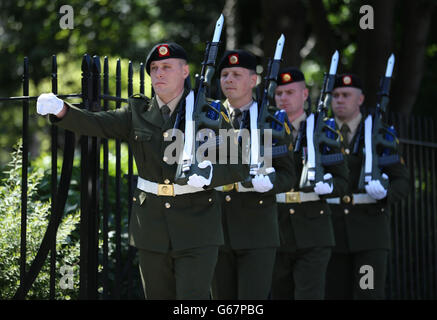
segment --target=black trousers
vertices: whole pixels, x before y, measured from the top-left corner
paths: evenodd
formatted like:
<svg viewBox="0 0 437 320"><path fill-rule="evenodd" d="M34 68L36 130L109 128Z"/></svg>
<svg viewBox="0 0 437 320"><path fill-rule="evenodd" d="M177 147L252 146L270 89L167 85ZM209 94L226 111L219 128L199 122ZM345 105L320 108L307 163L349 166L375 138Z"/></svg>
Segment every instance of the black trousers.
<svg viewBox="0 0 437 320"><path fill-rule="evenodd" d="M372 250L349 253L333 253L330 261L328 265L326 289L326 299L335 300L360 300L385 299L385 289L387 270L388 254L388 250L384 249L378 249Z"/></svg>
<svg viewBox="0 0 437 320"><path fill-rule="evenodd" d="M278 251L276 255L276 259L273 277L271 295L272 299L277 300L322 300L325 296L325 280L326 272L332 249L329 247L314 247L316 248L299 249L293 252Z"/></svg>
<svg viewBox="0 0 437 320"><path fill-rule="evenodd" d="M276 248L259 248L261 249L224 250L220 250L212 284L212 295L213 299L224 300L263 300L267 299L270 291Z"/></svg>
<svg viewBox="0 0 437 320"><path fill-rule="evenodd" d="M170 251L167 253L160 253L139 249L139 267L146 299L160 299L164 300L187 299L195 300L210 299L210 288L218 253L218 246L208 246L206 247L195 248L178 251Z"/></svg>

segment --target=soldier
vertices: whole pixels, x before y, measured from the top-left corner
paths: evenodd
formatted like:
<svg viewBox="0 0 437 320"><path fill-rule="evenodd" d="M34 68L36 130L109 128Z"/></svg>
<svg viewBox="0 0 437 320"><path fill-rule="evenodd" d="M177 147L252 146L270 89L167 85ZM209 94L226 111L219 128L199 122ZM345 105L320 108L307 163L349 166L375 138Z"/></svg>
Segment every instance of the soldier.
<svg viewBox="0 0 437 320"><path fill-rule="evenodd" d="M334 235L329 206L324 197L344 194L347 184L347 166L344 164L325 167L325 171L333 176L333 183L319 182L314 188L314 192L300 192L298 180L289 193L277 194L279 226L281 245L277 252L271 292L272 299L324 299L326 270L331 254L331 250L334 245ZM277 81L278 85L275 96L276 104L279 108L286 111L292 127L292 134L295 142L300 128L305 122L306 116L304 105L308 97L308 90L305 83L304 75L299 69L290 67L280 70ZM302 151L295 154L294 164L299 177L303 169L302 156Z"/></svg>
<svg viewBox="0 0 437 320"><path fill-rule="evenodd" d="M267 299L270 289L276 249L279 244L277 209L275 194L289 190L295 181L291 152L288 152L286 156L272 160L276 177L273 179L271 174L259 175L252 179L253 188L245 188L240 184L227 185L219 189L220 196L222 203L222 215L225 239L225 245L220 247L218 259L213 281L212 294L214 299ZM235 129L242 127L247 128L245 123L241 124L243 118L247 119L255 106L252 96L252 89L257 85L256 58L252 53L242 50L225 51L225 53L218 67L221 88L227 99L224 103Z"/></svg>
<svg viewBox="0 0 437 320"><path fill-rule="evenodd" d="M379 180L372 180L366 187L366 193L358 193L358 184L364 157L363 151L364 143L364 136L363 127L364 118L360 110L365 98L360 80L355 74L345 74L337 76L334 87L332 105L337 125L342 133L345 153L350 173L348 191L345 196L328 200L333 213L333 221L336 244L328 267L327 278L327 299L384 299L388 253L390 248L390 234L389 205L407 196L408 192L408 173L403 162L382 168L384 178L389 178L389 186L386 190Z"/></svg>
<svg viewBox="0 0 437 320"><path fill-rule="evenodd" d="M83 135L111 138L118 138L128 142L132 148L139 175L137 188L134 192L132 214L129 228L130 244L138 248L140 269L145 295L147 299L208 299L210 287L218 252L218 246L223 244L220 203L213 188L205 190L206 186L221 185L220 179L229 175L228 166L215 166L211 182L202 176L190 177L187 185L179 185L173 184L177 167L177 163L170 163L165 151L170 142L166 138L169 134L167 130L173 128L176 118L175 108L184 107L189 90L183 86L189 74L186 51L179 45L171 42L158 44L150 51L146 61L146 71L150 75L155 95L151 100L144 96L130 97L128 106L114 111L91 112L77 108L59 99L52 94L44 94L39 97L37 103L37 112L43 115L50 114L50 121L61 127ZM245 177L242 173L232 173L242 181Z"/></svg>

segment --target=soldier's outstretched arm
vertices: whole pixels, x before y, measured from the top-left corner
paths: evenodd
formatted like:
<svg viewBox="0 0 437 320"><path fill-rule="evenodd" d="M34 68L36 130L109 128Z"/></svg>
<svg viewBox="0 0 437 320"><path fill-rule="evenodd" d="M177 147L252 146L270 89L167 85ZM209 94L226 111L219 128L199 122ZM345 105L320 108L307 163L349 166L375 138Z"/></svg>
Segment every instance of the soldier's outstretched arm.
<svg viewBox="0 0 437 320"><path fill-rule="evenodd" d="M90 112L90 111L78 108L58 98L52 94L44 94L40 95L37 101L37 113L41 115L49 115L49 121L53 124L81 135L94 136L105 138L118 138L127 141L129 136L131 121L131 113L129 108L122 108L112 111Z"/></svg>

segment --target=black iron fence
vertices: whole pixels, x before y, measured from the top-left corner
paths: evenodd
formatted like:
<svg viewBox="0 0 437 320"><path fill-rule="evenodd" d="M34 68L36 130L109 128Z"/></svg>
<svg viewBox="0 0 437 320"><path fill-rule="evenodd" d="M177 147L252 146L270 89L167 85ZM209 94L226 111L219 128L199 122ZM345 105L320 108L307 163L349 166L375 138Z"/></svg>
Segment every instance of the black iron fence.
<svg viewBox="0 0 437 320"><path fill-rule="evenodd" d="M143 298L136 266L134 260L136 255L135 248L127 245L127 239L122 239L128 228L122 221L128 221L131 210L131 202L135 180L133 172L133 159L130 147L128 153L128 172L121 171L121 142L116 139L115 146L116 162L114 199L109 198L109 148L107 139L81 136L80 141L80 260L79 299L102 299ZM406 117L392 113L390 119L399 133L402 154L410 171L411 191L407 199L392 207L392 239L393 247L389 262L387 296L391 299L437 299L437 202L436 178L437 168L436 157L437 153L436 132L433 120L428 118ZM51 194L52 204L49 225L36 257L30 265L26 265L27 179L29 141L29 103L36 100L38 96L29 96L29 61L24 58L23 97L0 98L0 102L22 101L23 124L22 133L23 147L21 208L20 285L15 295L15 299L24 299L46 260L50 259L50 299L54 298L61 275L56 268L56 235L65 207L70 186L76 137L69 131L64 132L63 164L58 185L57 159L60 135L56 126L51 126ZM122 98L121 67L120 59L116 63L115 94L110 96L108 58L103 58L103 70L98 56L84 55L82 62L82 89L80 94L57 95L61 98L80 98L81 102L74 105L92 111L109 110L112 101L111 107L120 108L128 99ZM53 93L58 94L57 58L53 55L51 76ZM133 66L129 61L126 98L133 94ZM140 63L139 78L140 93L144 93L144 65ZM109 240L110 223L114 228L114 238ZM113 255L109 255L111 245L115 246ZM128 197L122 197L123 188ZM103 153L103 162L100 157L101 149ZM109 204L113 200L115 205Z"/></svg>
<svg viewBox="0 0 437 320"><path fill-rule="evenodd" d="M388 273L388 296L393 299L437 299L437 183L436 179L437 169L437 146L435 122L432 118L420 117L407 117L392 113L391 120L399 132L403 157L409 169L410 175L411 188L408 198L397 204L392 206L392 249Z"/></svg>
<svg viewBox="0 0 437 320"><path fill-rule="evenodd" d="M140 286L137 269L133 267L135 248L125 245L127 252L122 252L122 235L127 232L127 226L122 227L122 219L127 220L130 215L134 181L132 153L129 148L128 163L128 172L121 172L121 142L117 140L115 144L116 163L115 184L115 206L110 206L109 191L109 149L107 140L94 137L81 136L79 141L80 147L80 259L79 299L114 298L142 298L142 291L131 288ZM25 298L47 258L50 260L50 298L54 298L60 278L59 270L56 270L56 234L64 211L71 180L75 145L75 134L65 130L62 170L58 186L57 160L58 160L59 135L57 126L51 125L51 195L52 203L50 219L48 227L34 261L28 266L26 262L27 247L26 243L27 217L27 178L29 163L29 103L36 100L38 96L29 96L29 60L25 58L23 71L23 97L0 98L0 102L15 101L22 101L23 118L22 139L22 149L23 157L22 168L20 270L20 285L14 297L18 299ZM115 79L115 95L109 95L109 69L107 56L103 60L103 70L98 56L83 55L82 64L81 94L57 95L61 98L79 98L83 101L74 105L92 111L109 110L109 102L115 102L115 108L119 108L128 100L121 97L122 85L121 61L117 59ZM52 56L52 93L58 94L58 77L56 56ZM133 66L129 61L127 90L126 97L133 94ZM140 78L139 82L140 92L144 94L144 65L140 64ZM114 227L114 238L111 244L108 237L110 222ZM115 245L113 259L109 255L110 244ZM122 188L127 188L128 197L122 197ZM127 178L128 184L122 184L123 178ZM100 155L101 148L103 152L103 164ZM102 243L99 250L99 239ZM113 272L109 273L110 268Z"/></svg>

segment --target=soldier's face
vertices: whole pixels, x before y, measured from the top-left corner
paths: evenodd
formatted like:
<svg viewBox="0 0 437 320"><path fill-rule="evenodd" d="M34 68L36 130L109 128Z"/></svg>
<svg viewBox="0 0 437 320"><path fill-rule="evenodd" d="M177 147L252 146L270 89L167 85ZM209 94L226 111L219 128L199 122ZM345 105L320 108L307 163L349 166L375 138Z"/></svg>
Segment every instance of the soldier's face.
<svg viewBox="0 0 437 320"><path fill-rule="evenodd" d="M300 114L303 109L304 103L308 97L308 90L305 85L305 81L300 81L283 85L277 86L275 93L275 99L277 107L286 111L287 115L292 117L293 115Z"/></svg>
<svg viewBox="0 0 437 320"><path fill-rule="evenodd" d="M357 88L349 87L341 87L333 89L332 100L332 108L334 113L336 117L343 121L348 121L354 119L358 115L360 111L360 107L364 101L364 96L361 90Z"/></svg>
<svg viewBox="0 0 437 320"><path fill-rule="evenodd" d="M171 58L163 60L157 61L152 61L150 65L150 74L153 88L155 92L164 102L168 102L181 93L184 86L184 80L189 74L189 67L184 60L175 58Z"/></svg>
<svg viewBox="0 0 437 320"><path fill-rule="evenodd" d="M239 102L251 99L252 95L252 90L255 86L257 81L257 77L256 73L252 72L248 69L240 67L234 67L230 68L223 68L221 71L220 78L221 88L224 94L230 102L232 106L240 107Z"/></svg>

